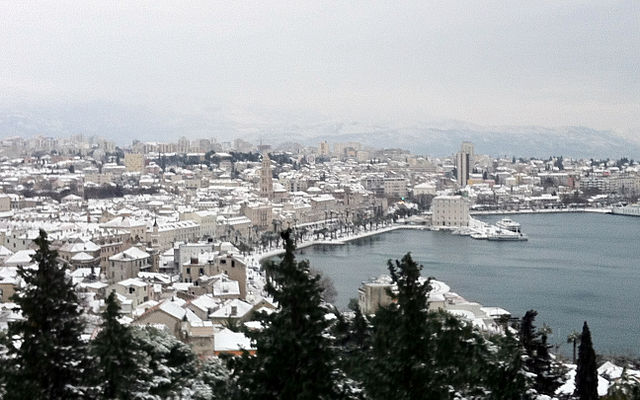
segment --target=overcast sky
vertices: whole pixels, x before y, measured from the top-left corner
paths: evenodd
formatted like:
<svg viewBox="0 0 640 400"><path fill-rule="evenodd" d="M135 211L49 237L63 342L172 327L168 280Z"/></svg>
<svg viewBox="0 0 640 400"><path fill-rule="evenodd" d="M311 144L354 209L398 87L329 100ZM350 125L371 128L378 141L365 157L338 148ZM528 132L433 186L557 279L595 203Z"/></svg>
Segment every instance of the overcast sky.
<svg viewBox="0 0 640 400"><path fill-rule="evenodd" d="M317 1L203 2L129 1L21 2L8 0L0 2L0 94L3 102L100 101L191 110L209 106L258 107L276 110L316 112L331 118L407 123L440 119L457 119L485 125L583 125L600 129L628 130L640 128L640 1L448 1L433 2Z"/></svg>

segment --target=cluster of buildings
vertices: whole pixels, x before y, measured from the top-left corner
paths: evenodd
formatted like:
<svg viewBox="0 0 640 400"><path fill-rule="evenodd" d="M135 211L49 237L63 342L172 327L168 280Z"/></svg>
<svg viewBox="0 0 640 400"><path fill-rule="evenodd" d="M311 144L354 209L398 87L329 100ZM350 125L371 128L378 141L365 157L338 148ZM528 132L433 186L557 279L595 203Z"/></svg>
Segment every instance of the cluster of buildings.
<svg viewBox="0 0 640 400"><path fill-rule="evenodd" d="M460 317L468 321L476 328L482 331L493 333L504 332L504 328L511 316L510 312L498 307L485 307L478 303L468 301L458 294L451 291L449 286L443 282L435 280L429 282L430 290L428 296L429 301L428 306L430 311L442 310ZM358 291L358 304L360 309L366 315L375 314L380 307L388 306L393 301L391 294L398 289L387 274L364 281ZM421 278L422 284L427 279Z"/></svg>
<svg viewBox="0 0 640 400"><path fill-rule="evenodd" d="M67 265L90 314L98 314L108 293L116 292L125 322L162 325L205 356L249 348L251 343L234 329L243 324L253 329L259 329L252 317L258 311L271 312L277 308L264 294L264 280L255 253L277 247L278 231L291 227L297 240L344 235L371 228L381 222L417 214L423 223L439 226L466 226L473 211L572 207L578 205L601 206L634 199L640 194L640 165L630 161L495 158L475 153L473 144L465 142L455 156L439 158L419 156L399 149L374 150L357 143L321 143L317 146L290 144L275 148L239 140L229 143L181 138L177 143L138 142L122 149L101 138L77 136L69 138L7 138L0 140L0 327L19 315L12 311L11 296L21 284L16 268L33 266L34 244L39 229L46 230L60 262Z"/></svg>

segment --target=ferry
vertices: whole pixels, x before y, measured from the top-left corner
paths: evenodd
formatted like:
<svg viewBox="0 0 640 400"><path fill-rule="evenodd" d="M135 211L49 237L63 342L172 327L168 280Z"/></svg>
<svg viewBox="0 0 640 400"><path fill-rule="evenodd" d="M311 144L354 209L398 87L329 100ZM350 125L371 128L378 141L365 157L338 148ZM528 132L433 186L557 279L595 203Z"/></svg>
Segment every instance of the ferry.
<svg viewBox="0 0 640 400"><path fill-rule="evenodd" d="M640 217L640 204L635 203L637 204L633 204L625 206L614 206L611 211L612 214L621 215L631 216L635 216Z"/></svg>
<svg viewBox="0 0 640 400"><path fill-rule="evenodd" d="M497 231L489 233L486 239L490 241L526 241L529 239L526 235L519 232L507 231L498 229Z"/></svg>
<svg viewBox="0 0 640 400"><path fill-rule="evenodd" d="M502 219L496 223L496 226L501 229L507 230L513 232L520 233L520 223L516 222L509 218L504 218Z"/></svg>

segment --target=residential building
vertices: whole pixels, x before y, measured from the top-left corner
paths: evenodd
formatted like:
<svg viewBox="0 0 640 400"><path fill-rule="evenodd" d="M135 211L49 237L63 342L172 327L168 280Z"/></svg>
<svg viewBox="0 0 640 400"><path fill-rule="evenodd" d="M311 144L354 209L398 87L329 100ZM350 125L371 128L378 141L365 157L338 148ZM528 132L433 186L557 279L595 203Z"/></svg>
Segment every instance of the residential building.
<svg viewBox="0 0 640 400"><path fill-rule="evenodd" d="M137 277L140 271L148 271L151 267L151 258L150 254L136 247L132 247L113 256L109 257L109 262L105 271L106 280L110 283L115 283L123 280Z"/></svg>
<svg viewBox="0 0 640 400"><path fill-rule="evenodd" d="M126 153L124 158L124 162L125 166L127 172L138 172L143 173L145 166L145 159L143 154L137 153Z"/></svg>

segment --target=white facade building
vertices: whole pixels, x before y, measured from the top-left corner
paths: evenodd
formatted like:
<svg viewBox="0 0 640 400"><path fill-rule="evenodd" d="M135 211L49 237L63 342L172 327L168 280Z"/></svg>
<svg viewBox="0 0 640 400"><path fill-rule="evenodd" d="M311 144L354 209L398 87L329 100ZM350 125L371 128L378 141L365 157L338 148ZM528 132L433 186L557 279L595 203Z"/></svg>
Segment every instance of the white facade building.
<svg viewBox="0 0 640 400"><path fill-rule="evenodd" d="M438 196L433 198L431 207L432 215L432 226L449 226L453 227L468 226L469 222L469 204L467 200L461 196Z"/></svg>

